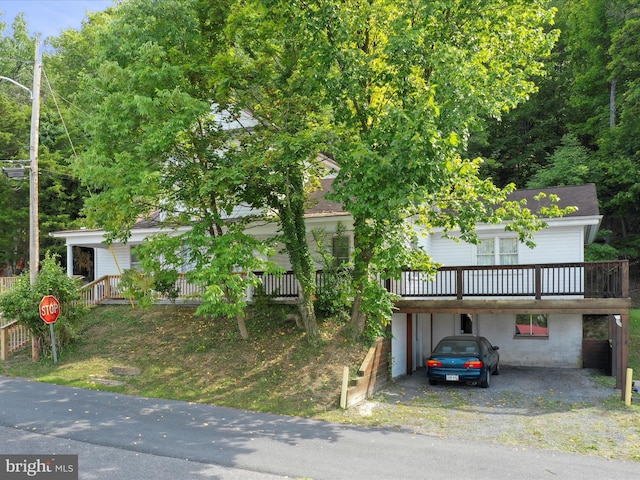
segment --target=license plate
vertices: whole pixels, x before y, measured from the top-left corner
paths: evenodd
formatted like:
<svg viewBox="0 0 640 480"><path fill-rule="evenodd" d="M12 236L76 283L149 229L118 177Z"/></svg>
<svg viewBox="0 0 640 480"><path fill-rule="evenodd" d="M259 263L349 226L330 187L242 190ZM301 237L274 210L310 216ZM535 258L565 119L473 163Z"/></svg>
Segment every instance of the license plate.
<svg viewBox="0 0 640 480"><path fill-rule="evenodd" d="M449 381L459 381L459 376L457 375L446 375L446 380Z"/></svg>

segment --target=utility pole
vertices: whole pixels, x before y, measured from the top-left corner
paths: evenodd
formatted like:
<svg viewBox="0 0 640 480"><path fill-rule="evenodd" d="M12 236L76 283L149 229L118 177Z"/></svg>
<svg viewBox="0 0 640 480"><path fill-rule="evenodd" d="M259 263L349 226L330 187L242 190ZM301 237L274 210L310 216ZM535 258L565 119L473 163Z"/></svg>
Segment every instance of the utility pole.
<svg viewBox="0 0 640 480"><path fill-rule="evenodd" d="M35 43L35 54L32 97L31 127L30 132L30 220L29 224L30 236L30 284L34 285L39 269L39 209L38 205L39 199L38 155L39 137L40 101L41 77L41 72L42 68L39 52L39 36L36 36Z"/></svg>
<svg viewBox="0 0 640 480"><path fill-rule="evenodd" d="M33 86L31 90L24 85L8 77L0 76L0 80L5 80L29 92L32 103L30 138L30 204L29 227L29 251L30 281L31 285L35 284L36 277L39 270L39 224L38 220L39 214L39 200L38 159L39 137L40 101L41 79L41 72L42 68L39 52L39 36L35 37L35 54L33 80ZM7 173L7 170L3 169L11 179L12 177L11 172Z"/></svg>

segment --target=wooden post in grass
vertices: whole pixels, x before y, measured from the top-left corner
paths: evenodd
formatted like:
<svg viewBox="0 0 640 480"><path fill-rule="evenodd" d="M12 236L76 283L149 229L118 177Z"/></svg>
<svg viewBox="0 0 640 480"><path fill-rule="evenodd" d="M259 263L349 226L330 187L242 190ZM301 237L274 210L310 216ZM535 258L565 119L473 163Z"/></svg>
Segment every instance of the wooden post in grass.
<svg viewBox="0 0 640 480"><path fill-rule="evenodd" d="M633 369L629 368L627 368L626 373L626 378L625 393L624 397L626 406L630 406L631 404L632 393L633 373Z"/></svg>
<svg viewBox="0 0 640 480"><path fill-rule="evenodd" d="M349 368L345 366L343 372L342 388L341 393L340 406L343 410L347 408L347 393L349 382Z"/></svg>

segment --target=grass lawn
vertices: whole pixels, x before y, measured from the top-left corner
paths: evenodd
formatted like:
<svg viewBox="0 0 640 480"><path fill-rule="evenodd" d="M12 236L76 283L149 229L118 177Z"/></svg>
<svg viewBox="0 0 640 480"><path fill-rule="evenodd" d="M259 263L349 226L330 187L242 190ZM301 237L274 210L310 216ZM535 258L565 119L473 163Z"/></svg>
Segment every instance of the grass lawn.
<svg viewBox="0 0 640 480"><path fill-rule="evenodd" d="M319 346L310 346L292 321L287 321L282 311L272 310L260 315L249 315L247 322L250 340L241 340L235 321L213 320L195 316L193 307L158 306L145 310L128 306L98 306L83 318L78 339L72 346L60 353L57 366L48 358L37 363L31 362L30 349L24 349L0 364L0 374L23 377L52 383L155 397L215 404L290 415L312 416L338 407L343 367L347 366L353 371L360 366L367 347L349 340L344 323L328 320L320 323L322 341ZM640 378L640 309L632 309L630 317L629 367L634 370L634 378ZM135 375L117 375L111 369L127 366L140 372Z"/></svg>
<svg viewBox="0 0 640 480"><path fill-rule="evenodd" d="M322 341L318 347L310 346L292 321L285 320L286 315L278 314L251 316L246 321L251 339L242 341L235 321L211 320L193 315L194 308L159 306L144 310L127 306L100 306L93 309L82 321L82 329L77 342L59 354L57 366L49 358L34 364L30 358L30 349L24 349L0 364L0 374L24 377L46 382L147 396L214 404L290 415L309 416L338 407L343 367L358 368L366 352L365 346L348 340L345 324L332 321L320 322ZM116 375L111 371L116 366L139 370L137 375Z"/></svg>

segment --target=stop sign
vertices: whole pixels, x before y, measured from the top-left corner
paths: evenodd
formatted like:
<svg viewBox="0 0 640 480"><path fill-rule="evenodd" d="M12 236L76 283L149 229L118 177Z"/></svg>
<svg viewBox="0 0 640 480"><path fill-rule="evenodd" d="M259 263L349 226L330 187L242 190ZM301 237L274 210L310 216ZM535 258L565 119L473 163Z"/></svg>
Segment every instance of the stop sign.
<svg viewBox="0 0 640 480"><path fill-rule="evenodd" d="M43 296L39 306L40 316L43 321L47 324L52 324L56 322L60 314L60 304L57 298L53 295Z"/></svg>

